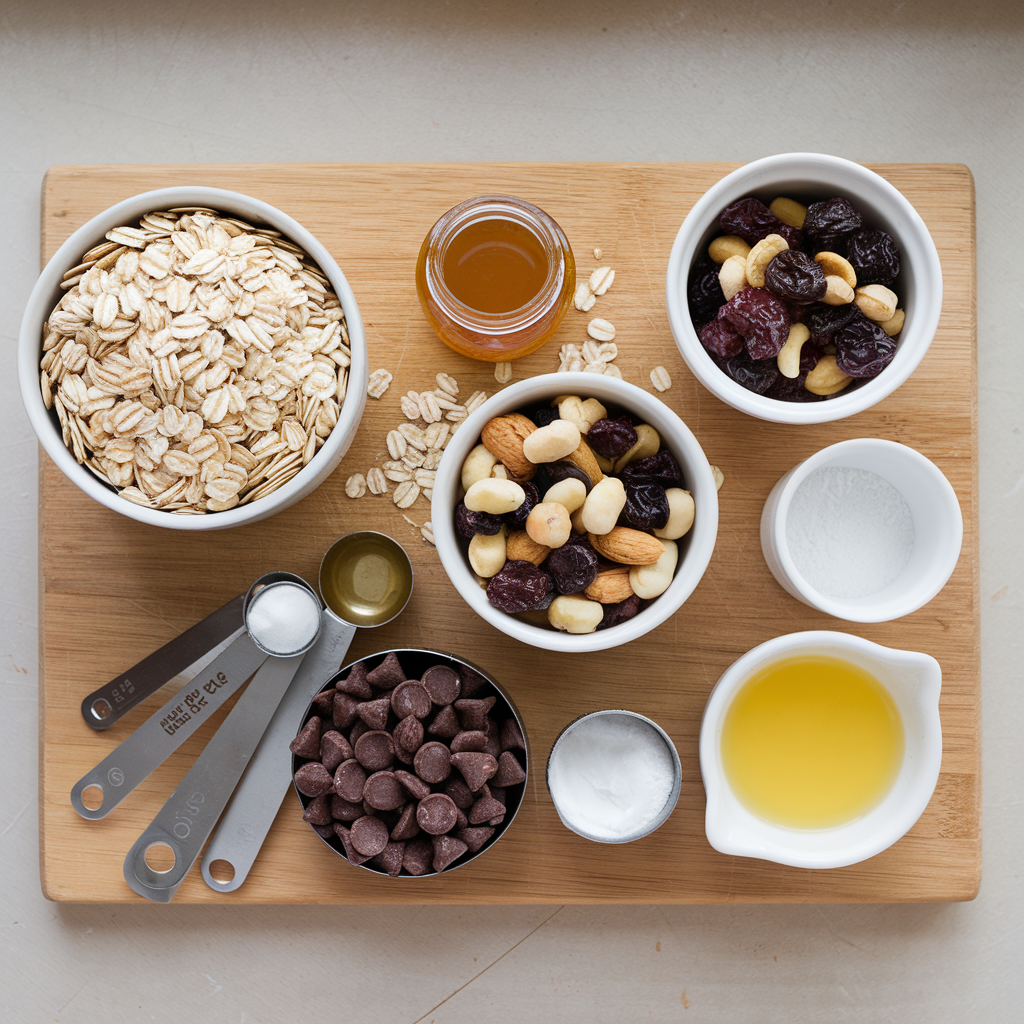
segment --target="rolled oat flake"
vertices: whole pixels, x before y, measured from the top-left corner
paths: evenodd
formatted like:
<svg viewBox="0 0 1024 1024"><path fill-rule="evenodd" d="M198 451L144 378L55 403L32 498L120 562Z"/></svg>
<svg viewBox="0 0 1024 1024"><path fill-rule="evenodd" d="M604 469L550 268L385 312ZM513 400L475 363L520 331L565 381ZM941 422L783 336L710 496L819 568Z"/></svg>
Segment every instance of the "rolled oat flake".
<svg viewBox="0 0 1024 1024"><path fill-rule="evenodd" d="M246 611L246 625L253 640L263 649L272 655L287 656L302 650L312 642L320 628L321 612L319 604L312 594L303 587L293 583L279 582L267 586L257 592Z"/></svg>

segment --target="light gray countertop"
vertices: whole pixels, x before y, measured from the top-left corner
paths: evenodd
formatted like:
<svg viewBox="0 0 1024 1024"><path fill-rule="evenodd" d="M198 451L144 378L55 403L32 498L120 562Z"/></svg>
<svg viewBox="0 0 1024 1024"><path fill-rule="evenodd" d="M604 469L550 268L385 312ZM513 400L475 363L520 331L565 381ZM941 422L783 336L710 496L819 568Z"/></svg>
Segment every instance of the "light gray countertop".
<svg viewBox="0 0 1024 1024"><path fill-rule="evenodd" d="M1024 7L1010 2L854 3L523 2L229 3L8 3L0 4L0 206L6 226L0 252L4 490L0 553L2 580L0 855L2 859L0 1006L5 1020L74 1022L346 1020L376 1024L486 1020L847 1021L1020 1020L1022 941L1021 689L1024 486L1021 247L1024 239ZM971 167L977 191L984 810L984 873L979 897L969 904L868 906L395 908L82 906L48 904L40 894L37 858L37 446L16 391L15 345L22 309L37 272L40 186L47 167L60 164L194 162L575 160L740 161L790 150L818 150L866 162L960 162Z"/></svg>

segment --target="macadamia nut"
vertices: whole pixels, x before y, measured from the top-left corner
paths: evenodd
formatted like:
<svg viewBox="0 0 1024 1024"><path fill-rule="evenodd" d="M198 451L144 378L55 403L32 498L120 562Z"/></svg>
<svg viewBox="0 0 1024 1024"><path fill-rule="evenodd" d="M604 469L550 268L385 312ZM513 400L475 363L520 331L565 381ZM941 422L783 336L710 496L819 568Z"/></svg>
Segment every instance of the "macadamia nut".
<svg viewBox="0 0 1024 1024"><path fill-rule="evenodd" d="M523 453L530 462L537 464L554 462L564 458L578 448L581 440L581 432L575 423L563 419L559 419L534 431L523 441Z"/></svg>
<svg viewBox="0 0 1024 1024"><path fill-rule="evenodd" d="M583 506L587 496L586 486L578 479L569 477L553 485L543 496L543 502L556 502L564 506L570 514Z"/></svg>
<svg viewBox="0 0 1024 1024"><path fill-rule="evenodd" d="M505 564L506 558L506 540L503 529L494 535L477 534L470 540L468 555L471 567L480 577L489 578L497 574Z"/></svg>
<svg viewBox="0 0 1024 1024"><path fill-rule="evenodd" d="M627 498L623 482L618 477L605 477L592 488L583 505L582 514L582 521L587 532L599 535L607 534L615 525L626 503Z"/></svg>
<svg viewBox="0 0 1024 1024"><path fill-rule="evenodd" d="M689 491L679 488L667 488L666 493L669 504L669 518L665 527L653 530L654 535L660 539L673 541L682 537L691 529L695 516L695 506L692 496Z"/></svg>
<svg viewBox="0 0 1024 1024"><path fill-rule="evenodd" d="M662 595L671 583L678 559L678 547L672 539L662 539L664 550L662 556L653 564L632 567L629 574L630 584L635 594L644 599L650 599Z"/></svg>
<svg viewBox="0 0 1024 1024"><path fill-rule="evenodd" d="M548 610L548 621L556 629L574 634L582 634L594 632L604 617L604 608L600 603L575 595L568 596L563 595L554 599Z"/></svg>
<svg viewBox="0 0 1024 1024"><path fill-rule="evenodd" d="M513 511L521 506L525 500L525 490L515 481L492 478L485 478L474 483L467 490L464 500L467 508L473 511L482 511L497 515Z"/></svg>
<svg viewBox="0 0 1024 1024"><path fill-rule="evenodd" d="M562 547L568 539L571 531L570 514L564 506L556 502L541 502L533 508L526 520L526 530L531 539L537 543L552 548Z"/></svg>

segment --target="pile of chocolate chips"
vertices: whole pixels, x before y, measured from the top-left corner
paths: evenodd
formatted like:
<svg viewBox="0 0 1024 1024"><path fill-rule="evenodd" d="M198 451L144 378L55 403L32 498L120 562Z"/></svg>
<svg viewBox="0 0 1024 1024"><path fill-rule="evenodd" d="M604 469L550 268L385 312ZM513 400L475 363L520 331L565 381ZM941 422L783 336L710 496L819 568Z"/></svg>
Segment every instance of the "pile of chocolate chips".
<svg viewBox="0 0 1024 1024"><path fill-rule="evenodd" d="M518 807L526 777L524 739L515 718L484 677L460 663L425 661L419 679L409 679L395 652L358 662L314 698L310 716L290 747L295 759L294 782L304 801L304 819L354 865L369 863L390 876L441 873L468 853L476 854L498 834L509 812Z"/></svg>

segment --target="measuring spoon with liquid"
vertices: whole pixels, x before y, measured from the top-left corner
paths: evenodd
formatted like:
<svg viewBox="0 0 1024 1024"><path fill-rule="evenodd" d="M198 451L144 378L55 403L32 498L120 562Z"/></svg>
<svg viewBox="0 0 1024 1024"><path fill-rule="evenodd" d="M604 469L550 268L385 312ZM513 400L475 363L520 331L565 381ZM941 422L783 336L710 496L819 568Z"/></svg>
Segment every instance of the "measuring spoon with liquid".
<svg viewBox="0 0 1024 1024"><path fill-rule="evenodd" d="M265 732L204 855L201 867L204 879L211 888L221 892L235 891L245 880L274 821L292 780L289 745L299 729L299 719L314 692L339 671L357 628L371 628L387 624L403 611L412 593L413 571L407 553L396 541L380 533L364 531L343 536L324 554L319 573L319 586L325 605L321 637L309 652Z"/></svg>
<svg viewBox="0 0 1024 1024"><path fill-rule="evenodd" d="M315 643L321 631L321 605L314 589L298 576L278 572L273 579L261 578L246 596L245 622L250 640L268 656L242 695L177 788L129 851L124 862L124 876L131 889L155 902L169 902L194 864L305 655Z"/></svg>

